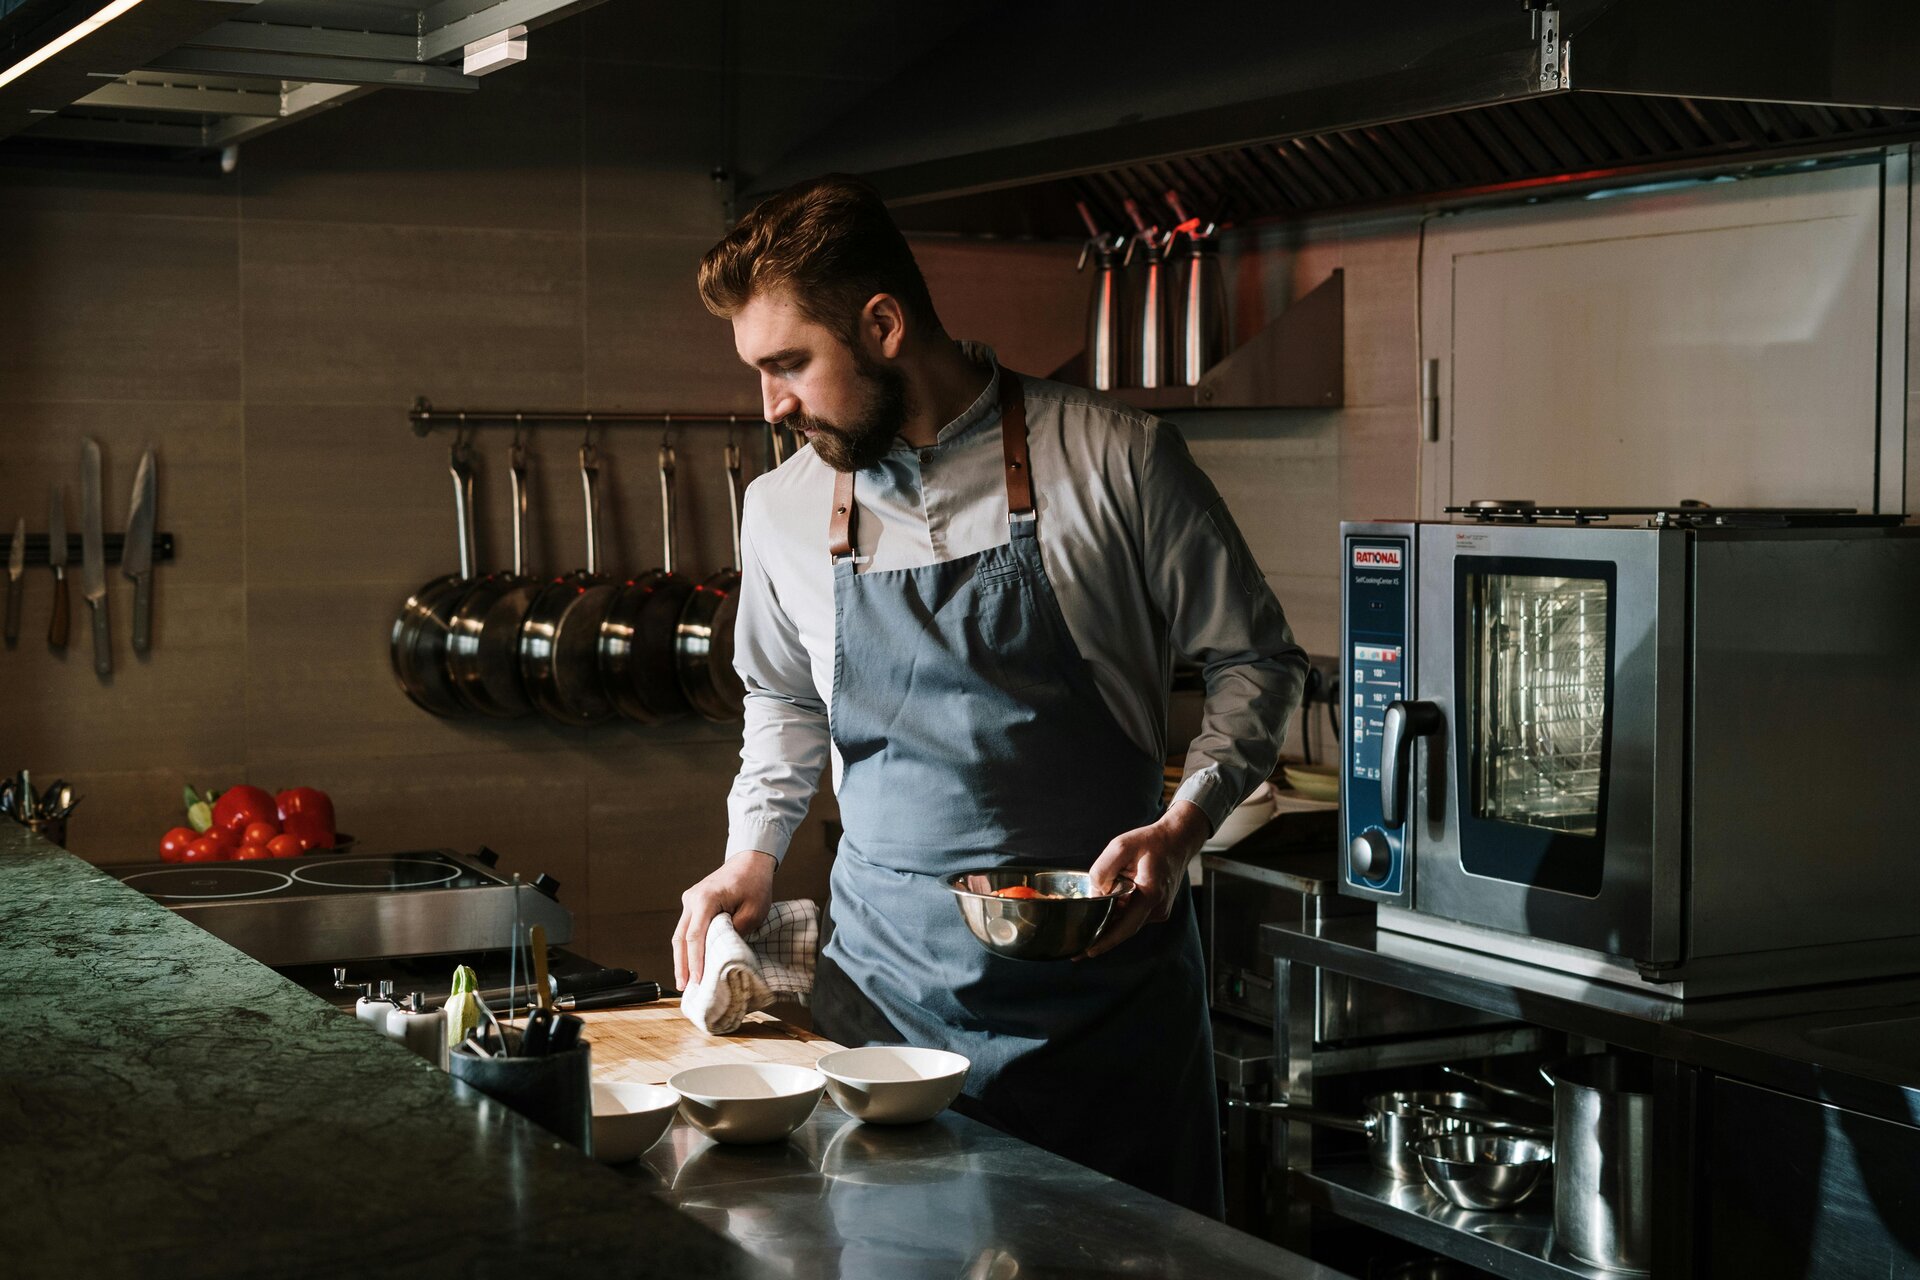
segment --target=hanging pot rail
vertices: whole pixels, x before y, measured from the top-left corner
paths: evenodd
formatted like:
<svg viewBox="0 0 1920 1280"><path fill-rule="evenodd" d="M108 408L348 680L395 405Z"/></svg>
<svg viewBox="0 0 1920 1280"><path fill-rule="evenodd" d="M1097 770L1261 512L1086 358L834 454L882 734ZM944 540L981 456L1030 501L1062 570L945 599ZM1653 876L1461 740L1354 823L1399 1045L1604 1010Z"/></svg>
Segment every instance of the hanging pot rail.
<svg viewBox="0 0 1920 1280"><path fill-rule="evenodd" d="M764 425L755 413L597 411L593 410L515 410L466 408L452 409L435 408L425 396L417 398L407 415L416 435L424 437L436 429L463 431L483 427L533 428L544 427L598 428L604 426L639 426L666 427L710 425L757 428Z"/></svg>

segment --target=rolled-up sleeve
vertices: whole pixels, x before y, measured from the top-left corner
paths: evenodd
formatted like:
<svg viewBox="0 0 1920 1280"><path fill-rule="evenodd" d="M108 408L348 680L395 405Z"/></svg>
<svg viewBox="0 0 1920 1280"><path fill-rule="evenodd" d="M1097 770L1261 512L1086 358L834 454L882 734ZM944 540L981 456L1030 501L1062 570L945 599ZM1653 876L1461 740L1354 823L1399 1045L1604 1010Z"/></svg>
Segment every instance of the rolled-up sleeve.
<svg viewBox="0 0 1920 1280"><path fill-rule="evenodd" d="M1201 729L1188 748L1184 779L1174 798L1198 805L1216 830L1232 810L1273 772L1291 717L1300 704L1308 665L1306 653L1295 641L1283 611L1215 487L1195 463L1178 431L1166 423L1153 424L1141 476L1142 530L1149 591L1167 627L1170 651L1203 669L1206 693Z"/></svg>
<svg viewBox="0 0 1920 1280"><path fill-rule="evenodd" d="M752 849L783 859L793 834L804 818L829 754L828 712L813 680L808 655L791 617L785 611L755 547L751 492L742 538L742 581L735 625L735 668L745 687L742 765L729 795L728 854Z"/></svg>

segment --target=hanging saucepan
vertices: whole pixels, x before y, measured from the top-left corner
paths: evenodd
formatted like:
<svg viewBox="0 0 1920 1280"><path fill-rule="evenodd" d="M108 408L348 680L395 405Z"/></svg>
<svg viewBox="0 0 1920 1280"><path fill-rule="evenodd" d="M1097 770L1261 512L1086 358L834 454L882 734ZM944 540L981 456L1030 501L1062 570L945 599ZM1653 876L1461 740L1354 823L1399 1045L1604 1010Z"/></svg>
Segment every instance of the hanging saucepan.
<svg viewBox="0 0 1920 1280"><path fill-rule="evenodd" d="M600 669L606 691L623 717L642 723L654 723L684 715L690 708L675 673L675 632L684 606L694 589L692 581L675 571L674 529L676 509L674 489L675 453L671 445L662 444L659 457L663 526L663 566L631 578L618 587L601 627L598 644Z"/></svg>
<svg viewBox="0 0 1920 1280"><path fill-rule="evenodd" d="M513 546L512 571L491 573L477 582L462 600L451 618L447 662L454 691L467 708L481 715L503 719L524 717L534 710L521 673L519 658L520 631L529 607L543 583L527 574L527 471L525 446L516 438L510 452Z"/></svg>
<svg viewBox="0 0 1920 1280"><path fill-rule="evenodd" d="M423 585L406 600L394 622L390 638L390 659L395 676L408 697L418 706L443 718L465 715L468 709L455 692L446 663L451 618L471 585L475 560L472 512L473 475L470 452L465 439L456 439L450 454L450 471L454 481L459 561L459 573L442 575Z"/></svg>
<svg viewBox="0 0 1920 1280"><path fill-rule="evenodd" d="M585 498L587 559L585 569L548 582L531 601L519 634L519 657L526 690L538 710L555 721L571 725L595 724L610 719L615 709L602 687L595 657L601 623L614 594L616 582L599 570L598 525L598 453L592 444L584 444L579 452Z"/></svg>
<svg viewBox="0 0 1920 1280"><path fill-rule="evenodd" d="M696 587L685 603L678 625L675 646L677 670L682 689L695 711L710 721L726 723L742 717L745 689L734 667L734 625L741 582L740 479L740 452L730 440L725 449L733 554L732 566L718 571Z"/></svg>

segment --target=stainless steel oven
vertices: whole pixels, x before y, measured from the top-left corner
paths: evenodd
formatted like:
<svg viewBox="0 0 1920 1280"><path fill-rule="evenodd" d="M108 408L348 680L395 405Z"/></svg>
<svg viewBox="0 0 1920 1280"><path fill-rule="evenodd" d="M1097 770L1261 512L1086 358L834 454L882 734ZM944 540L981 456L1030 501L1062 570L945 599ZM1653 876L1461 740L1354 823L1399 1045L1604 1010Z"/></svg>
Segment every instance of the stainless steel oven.
<svg viewBox="0 0 1920 1280"><path fill-rule="evenodd" d="M1920 769L1920 528L1896 527L1896 518L1807 511L1559 509L1487 505L1449 523L1343 524L1343 674L1346 703L1343 892L1379 901L1382 927L1488 949L1592 977L1699 995L1920 969L1920 861L1909 849Z"/></svg>

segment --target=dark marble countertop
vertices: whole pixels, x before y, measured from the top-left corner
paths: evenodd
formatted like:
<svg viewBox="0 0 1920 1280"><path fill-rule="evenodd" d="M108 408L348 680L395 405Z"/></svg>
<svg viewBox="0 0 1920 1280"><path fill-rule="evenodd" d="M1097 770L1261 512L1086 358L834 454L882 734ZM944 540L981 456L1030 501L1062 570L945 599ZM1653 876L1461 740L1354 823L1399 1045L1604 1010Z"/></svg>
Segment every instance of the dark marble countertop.
<svg viewBox="0 0 1920 1280"><path fill-rule="evenodd" d="M170 911L3 819L0 823L0 1227L6 1276L328 1277L759 1276L988 1280L1107 1276L1336 1278L1309 1261L949 1113L926 1125L888 1130L854 1124L826 1100L791 1142L765 1148L718 1147L679 1120L643 1163L604 1168Z"/></svg>
<svg viewBox="0 0 1920 1280"><path fill-rule="evenodd" d="M1376 927L1371 916L1327 920L1318 925L1268 924L1260 932L1266 953L1511 1018L1583 1035L1911 1126L1920 1126L1920 977L1889 978L1748 994L1676 1000Z"/></svg>
<svg viewBox="0 0 1920 1280"><path fill-rule="evenodd" d="M457 1087L448 1075L85 862L0 819L0 1209L1 1271L12 1277L486 1277L591 1276L728 1277L766 1274L753 1256L500 1106Z"/></svg>

